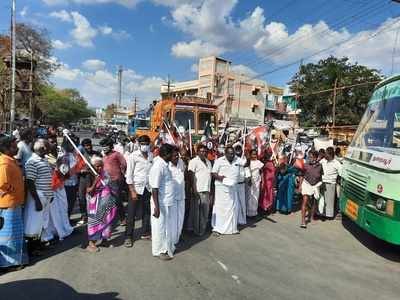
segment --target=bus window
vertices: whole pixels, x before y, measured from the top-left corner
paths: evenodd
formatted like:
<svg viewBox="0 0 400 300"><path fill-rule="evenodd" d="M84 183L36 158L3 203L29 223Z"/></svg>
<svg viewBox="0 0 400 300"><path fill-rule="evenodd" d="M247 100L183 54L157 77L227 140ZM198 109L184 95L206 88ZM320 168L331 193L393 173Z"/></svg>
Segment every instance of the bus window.
<svg viewBox="0 0 400 300"><path fill-rule="evenodd" d="M194 112L188 111L176 111L175 114L175 121L178 128L181 126L183 126L186 132L189 128L189 119L191 123L192 133L195 133L194 114Z"/></svg>
<svg viewBox="0 0 400 300"><path fill-rule="evenodd" d="M203 134L204 132L205 126L206 128L207 123L210 124L211 128L215 128L216 124L215 114L211 112L199 112L199 127L198 134Z"/></svg>

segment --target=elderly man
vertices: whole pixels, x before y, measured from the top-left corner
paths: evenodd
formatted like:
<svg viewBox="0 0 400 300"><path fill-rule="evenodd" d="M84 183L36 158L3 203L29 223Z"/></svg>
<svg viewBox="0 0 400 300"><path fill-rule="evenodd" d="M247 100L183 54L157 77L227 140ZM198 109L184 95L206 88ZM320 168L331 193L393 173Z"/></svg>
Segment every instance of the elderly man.
<svg viewBox="0 0 400 300"><path fill-rule="evenodd" d="M232 146L225 147L225 156L218 158L215 163L212 170L212 175L215 180L215 201L212 216L212 225L214 234L217 236L221 234L238 234L238 211L239 207L238 203L236 186L238 183L240 168L238 160L235 156L234 150Z"/></svg>
<svg viewBox="0 0 400 300"><path fill-rule="evenodd" d="M151 218L152 242L152 255L158 257L162 260L169 260L173 258L173 254L175 250L174 239L174 235L176 223L176 217L173 213L175 204L174 182L168 165L172 158L174 147L168 144L164 144L160 147L159 156L154 159L153 165L150 171L149 182L152 189L152 196L151 209L153 214Z"/></svg>
<svg viewBox="0 0 400 300"><path fill-rule="evenodd" d="M39 139L34 144L34 153L25 165L25 176L28 189L28 196L25 211L25 236L29 239L28 250L34 255L39 245L41 234L49 225L49 215L50 203L53 199L52 180L52 169L48 161L45 156L48 152L48 145L47 141L43 139Z"/></svg>
<svg viewBox="0 0 400 300"><path fill-rule="evenodd" d="M13 157L18 151L15 139L8 137L1 137L0 140L0 227L0 268L6 268L10 271L20 269L29 262L25 250L22 206L24 202L24 185L22 172L16 161Z"/></svg>

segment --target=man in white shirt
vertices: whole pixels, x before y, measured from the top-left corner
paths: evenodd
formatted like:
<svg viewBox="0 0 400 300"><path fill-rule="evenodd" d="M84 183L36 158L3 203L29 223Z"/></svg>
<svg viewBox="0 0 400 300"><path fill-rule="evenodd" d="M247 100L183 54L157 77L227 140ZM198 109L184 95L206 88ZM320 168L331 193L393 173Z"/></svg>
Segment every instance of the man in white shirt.
<svg viewBox="0 0 400 300"><path fill-rule="evenodd" d="M174 239L174 227L176 223L176 216L174 216L174 205L176 205L174 197L174 183L168 164L171 160L174 149L173 145L164 144L160 147L159 156L155 158L149 176L149 182L152 189L151 211L152 211L151 223L152 239L152 255L158 257L163 260L169 260L173 258L173 254L175 250Z"/></svg>
<svg viewBox="0 0 400 300"><path fill-rule="evenodd" d="M322 165L323 170L322 181L324 185L324 190L325 212L325 216L328 218L333 218L335 213L336 188L337 179L341 174L342 165L335 158L335 153L333 147L328 147L326 150L326 155L324 160L323 158L320 162Z"/></svg>
<svg viewBox="0 0 400 300"><path fill-rule="evenodd" d="M17 145L18 149L18 153L17 154L14 158L19 161L20 164L24 174L25 166L25 165L28 160L32 155L31 144L33 140L33 134L31 129L24 129L21 134L20 136L20 140Z"/></svg>
<svg viewBox="0 0 400 300"><path fill-rule="evenodd" d="M239 233L237 227L238 203L236 186L238 182L239 174L239 163L235 155L234 149L230 146L225 148L225 156L218 158L215 163L212 170L212 175L215 180L215 201L212 216L212 224L214 235L227 234L235 234Z"/></svg>
<svg viewBox="0 0 400 300"><path fill-rule="evenodd" d="M126 233L125 246L129 248L133 246L133 237L135 225L135 219L138 205L140 207L142 226L141 239L151 239L150 216L150 195L151 197L149 182L149 175L153 160L153 156L150 150L150 138L146 134L138 138L138 141L140 145L140 149L131 153L127 156L127 161L126 182L128 186L130 196L128 202L128 215Z"/></svg>
<svg viewBox="0 0 400 300"><path fill-rule="evenodd" d="M207 227L210 205L211 176L212 166L210 162L207 158L207 146L200 144L197 149L197 156L189 162L188 168L191 180L190 179L194 198L191 202L190 212L189 215L193 216L193 230L195 235L200 236L204 235Z"/></svg>

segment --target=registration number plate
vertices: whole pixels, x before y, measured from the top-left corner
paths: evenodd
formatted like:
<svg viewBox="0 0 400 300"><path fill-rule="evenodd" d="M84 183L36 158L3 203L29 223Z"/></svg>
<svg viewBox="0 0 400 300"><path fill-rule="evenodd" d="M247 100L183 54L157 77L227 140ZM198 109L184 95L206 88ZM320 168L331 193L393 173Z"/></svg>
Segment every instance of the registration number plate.
<svg viewBox="0 0 400 300"><path fill-rule="evenodd" d="M358 204L357 204L349 199L348 198L346 205L345 211L346 215L348 215L352 220L356 221L358 217L358 208L359 208Z"/></svg>

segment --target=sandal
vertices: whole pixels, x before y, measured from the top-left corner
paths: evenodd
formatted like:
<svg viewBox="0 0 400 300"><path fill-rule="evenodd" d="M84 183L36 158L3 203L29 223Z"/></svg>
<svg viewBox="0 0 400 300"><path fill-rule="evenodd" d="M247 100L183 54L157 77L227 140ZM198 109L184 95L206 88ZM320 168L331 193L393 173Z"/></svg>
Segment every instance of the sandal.
<svg viewBox="0 0 400 300"><path fill-rule="evenodd" d="M133 244L133 240L131 238L127 238L124 243L124 246L127 248L132 248L134 243Z"/></svg>
<svg viewBox="0 0 400 300"><path fill-rule="evenodd" d="M303 224L300 225L301 228L306 229L307 227L307 225L303 223Z"/></svg>

